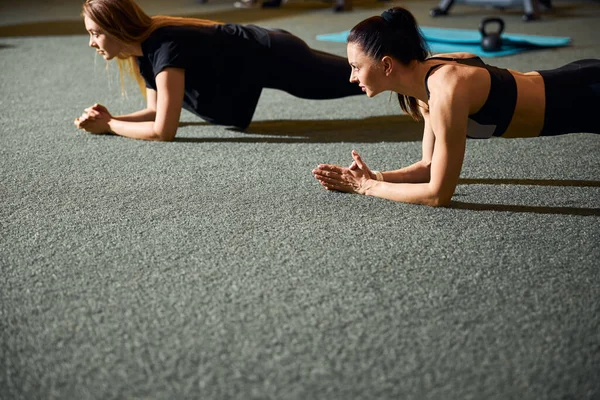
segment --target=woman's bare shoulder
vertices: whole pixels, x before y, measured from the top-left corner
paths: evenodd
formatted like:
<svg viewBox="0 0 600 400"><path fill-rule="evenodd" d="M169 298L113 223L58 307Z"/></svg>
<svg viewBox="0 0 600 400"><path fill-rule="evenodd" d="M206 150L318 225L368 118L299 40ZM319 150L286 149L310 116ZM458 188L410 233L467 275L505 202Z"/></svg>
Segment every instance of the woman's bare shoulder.
<svg viewBox="0 0 600 400"><path fill-rule="evenodd" d="M488 73L483 69L466 64L449 61L437 65L433 65L437 67L429 75L428 83L430 87L430 91L434 87L447 89L460 83L470 79L477 79L483 70L485 76ZM479 56L466 52L458 52L456 53L450 53L436 54L433 58L447 58L453 60L475 58Z"/></svg>
<svg viewBox="0 0 600 400"><path fill-rule="evenodd" d="M485 86L483 80L489 80L489 74L485 69L467 67L466 69L464 65L453 63L447 63L436 69L430 76L428 80L428 86L431 94L430 97L439 99L444 98L451 99L468 94L474 87L481 86Z"/></svg>
<svg viewBox="0 0 600 400"><path fill-rule="evenodd" d="M461 65L454 63L446 63L433 70L429 76L428 80L428 84L430 88L435 87L446 87L450 84L454 83L459 76L464 75L464 69Z"/></svg>

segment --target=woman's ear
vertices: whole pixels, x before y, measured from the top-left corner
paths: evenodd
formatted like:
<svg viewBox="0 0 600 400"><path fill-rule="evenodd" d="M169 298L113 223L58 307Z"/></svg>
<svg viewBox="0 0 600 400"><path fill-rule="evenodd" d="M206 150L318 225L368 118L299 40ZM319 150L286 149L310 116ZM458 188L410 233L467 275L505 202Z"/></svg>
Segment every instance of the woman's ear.
<svg viewBox="0 0 600 400"><path fill-rule="evenodd" d="M381 63L382 61L383 70L386 76L388 76L392 73L394 64L393 61L393 59L389 56L383 56Z"/></svg>

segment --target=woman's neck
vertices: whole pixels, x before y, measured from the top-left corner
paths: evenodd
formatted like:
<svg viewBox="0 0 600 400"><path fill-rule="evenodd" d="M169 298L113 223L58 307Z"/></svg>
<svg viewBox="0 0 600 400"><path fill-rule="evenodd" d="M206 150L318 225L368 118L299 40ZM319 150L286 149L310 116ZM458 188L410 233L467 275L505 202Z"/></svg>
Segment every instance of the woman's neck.
<svg viewBox="0 0 600 400"><path fill-rule="evenodd" d="M420 61L414 60L408 65L404 65L398 64L399 66L390 77L391 86L390 90L408 96L414 97L422 101L427 102L428 98L427 92L425 86L425 78L430 67L429 63L426 61Z"/></svg>
<svg viewBox="0 0 600 400"><path fill-rule="evenodd" d="M141 43L136 43L132 45L131 46L131 51L134 56L139 56L137 57L143 56L143 53Z"/></svg>
<svg viewBox="0 0 600 400"><path fill-rule="evenodd" d="M132 43L134 44L130 44L123 48L122 53L138 57L143 56L143 52L142 48L141 43Z"/></svg>

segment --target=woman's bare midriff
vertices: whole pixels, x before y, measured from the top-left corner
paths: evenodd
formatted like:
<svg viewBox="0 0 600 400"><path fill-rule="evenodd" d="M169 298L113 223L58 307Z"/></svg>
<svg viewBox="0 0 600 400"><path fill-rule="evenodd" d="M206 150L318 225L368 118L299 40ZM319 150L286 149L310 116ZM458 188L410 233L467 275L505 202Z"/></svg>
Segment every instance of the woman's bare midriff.
<svg viewBox="0 0 600 400"><path fill-rule="evenodd" d="M522 73L510 70L514 77L517 85L517 101L513 117L506 131L502 136L506 138L519 137L534 137L539 136L544 124L545 99L545 90L543 78L538 72L534 72Z"/></svg>

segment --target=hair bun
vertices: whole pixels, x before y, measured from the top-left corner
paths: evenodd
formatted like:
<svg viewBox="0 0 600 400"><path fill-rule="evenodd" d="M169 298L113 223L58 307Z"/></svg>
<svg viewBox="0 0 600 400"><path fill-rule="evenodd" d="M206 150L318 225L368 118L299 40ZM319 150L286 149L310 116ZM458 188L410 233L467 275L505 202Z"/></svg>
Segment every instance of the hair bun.
<svg viewBox="0 0 600 400"><path fill-rule="evenodd" d="M405 9L398 7L394 7L396 8L391 8L381 14L381 18L385 20L388 24L395 24L405 22L407 22L408 13Z"/></svg>
<svg viewBox="0 0 600 400"><path fill-rule="evenodd" d="M389 9L388 11L384 11L381 15L381 18L385 20L388 23L393 23L394 16L393 15L390 11Z"/></svg>

